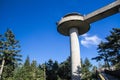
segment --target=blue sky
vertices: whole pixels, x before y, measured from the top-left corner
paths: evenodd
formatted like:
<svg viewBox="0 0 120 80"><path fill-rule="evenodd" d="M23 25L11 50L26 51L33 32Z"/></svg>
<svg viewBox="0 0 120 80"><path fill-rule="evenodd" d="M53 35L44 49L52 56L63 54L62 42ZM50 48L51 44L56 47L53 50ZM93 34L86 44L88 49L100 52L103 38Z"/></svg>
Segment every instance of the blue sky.
<svg viewBox="0 0 120 80"><path fill-rule="evenodd" d="M84 15L88 15L87 14L112 2L116 0L0 0L0 33L4 33L5 32L7 28L9 28L13 31L16 36L16 40L20 40L21 49L21 53L23 56L23 60L25 59L28 54L31 60L37 60L38 63L44 63L44 62L49 60L50 59L56 60L60 62L64 61L70 54L70 50L69 37L64 36L58 33L57 30L56 22L60 20L65 14L73 12L78 12ZM90 59L98 54L97 53L97 49L96 51L97 45L102 39L103 41L105 37L110 34L109 31L114 27L120 27L120 15L119 13L114 15L96 22L92 23L90 31L86 33L86 34L79 37L81 49L81 56L83 59L87 57ZM94 61L90 61L94 64L96 62Z"/></svg>

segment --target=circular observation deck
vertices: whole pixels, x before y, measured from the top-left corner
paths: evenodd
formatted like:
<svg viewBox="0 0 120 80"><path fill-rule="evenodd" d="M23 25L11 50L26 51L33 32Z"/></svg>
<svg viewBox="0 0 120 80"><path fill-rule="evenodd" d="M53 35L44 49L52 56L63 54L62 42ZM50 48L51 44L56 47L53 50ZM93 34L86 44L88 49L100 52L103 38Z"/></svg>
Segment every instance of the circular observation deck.
<svg viewBox="0 0 120 80"><path fill-rule="evenodd" d="M84 19L82 15L78 13L72 13L65 15L57 24L58 27L57 28L58 32L66 36L69 36L69 29L72 28L77 28L78 30L79 35L81 35L87 32L90 28L90 27L88 23L84 21Z"/></svg>

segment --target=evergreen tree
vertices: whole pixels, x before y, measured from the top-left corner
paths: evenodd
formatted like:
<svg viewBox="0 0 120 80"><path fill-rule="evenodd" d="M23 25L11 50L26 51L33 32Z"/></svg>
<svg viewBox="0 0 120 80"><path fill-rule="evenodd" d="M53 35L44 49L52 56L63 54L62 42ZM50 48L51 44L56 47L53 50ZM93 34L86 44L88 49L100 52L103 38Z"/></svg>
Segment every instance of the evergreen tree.
<svg viewBox="0 0 120 80"><path fill-rule="evenodd" d="M99 53L97 57L91 59L93 60L100 61L100 60L104 60L104 67L109 69L110 68L109 63L109 53L108 55L109 51L108 47L109 47L106 42L101 42L98 46L97 51L98 49L98 53Z"/></svg>
<svg viewBox="0 0 120 80"><path fill-rule="evenodd" d="M82 66L82 77L81 75L82 80L92 80L92 74L90 70L92 66L89 60L87 59L89 58L86 58L83 63Z"/></svg>
<svg viewBox="0 0 120 80"><path fill-rule="evenodd" d="M16 71L15 71L13 80L44 80L44 71L40 68L37 66L37 63L34 59L31 64L30 61L29 57L28 56L23 66L16 69Z"/></svg>
<svg viewBox="0 0 120 80"><path fill-rule="evenodd" d="M113 28L112 31L110 31L111 34L105 38L106 40L106 42L101 42L98 46L98 53L99 53L97 57L93 58L94 59L98 61L103 60L105 61L105 67L106 65L109 69L109 64L110 62L112 66L113 65L120 64L120 28Z"/></svg>
<svg viewBox="0 0 120 80"><path fill-rule="evenodd" d="M109 47L108 46L109 51L108 55L110 56L110 60L113 65L114 65L120 62L120 28L113 28L112 31L110 31L111 34L110 35L106 37L107 43L107 44Z"/></svg>
<svg viewBox="0 0 120 80"><path fill-rule="evenodd" d="M27 57L24 64L25 67L30 67L30 60L28 55Z"/></svg>
<svg viewBox="0 0 120 80"><path fill-rule="evenodd" d="M39 69L43 71L43 74L41 74L41 78L42 76L44 80L46 80L46 65L45 64L47 63L43 63L43 64L38 66Z"/></svg>
<svg viewBox="0 0 120 80"><path fill-rule="evenodd" d="M98 76L97 71L97 67L95 66L93 66L92 69L91 73L92 71L92 80L98 80L97 74Z"/></svg>
<svg viewBox="0 0 120 80"><path fill-rule="evenodd" d="M20 49L19 41L15 39L15 35L13 33L10 29L8 29L3 36L0 36L1 40L0 38L0 47L1 45L0 50L0 61L1 65L0 72L0 79L2 75L3 76L2 79L4 79L4 80L9 77L12 76L13 76L13 72L15 68L18 64L18 61L21 61L21 55L17 53L19 53L20 52L19 47Z"/></svg>
<svg viewBox="0 0 120 80"><path fill-rule="evenodd" d="M27 57L24 64L20 67L16 69L16 71L14 75L14 78L17 80L32 80L31 72L30 61L29 56L27 56Z"/></svg>
<svg viewBox="0 0 120 80"><path fill-rule="evenodd" d="M58 73L58 62L57 61L53 62L51 59L48 61L49 62L45 64L46 68L46 80L57 80L58 78L57 71Z"/></svg>
<svg viewBox="0 0 120 80"><path fill-rule="evenodd" d="M53 65L53 70L55 71L53 71L55 75L54 76L55 79L53 80L57 79L55 80L58 80L58 72L59 66L57 61L55 61Z"/></svg>
<svg viewBox="0 0 120 80"><path fill-rule="evenodd" d="M43 80L44 78L44 74L43 70L41 70L37 65L37 63L34 59L31 64L31 70L32 76L32 80Z"/></svg>
<svg viewBox="0 0 120 80"><path fill-rule="evenodd" d="M59 67L58 73L59 77L63 80L70 80L71 78L71 60L69 56L68 59L60 64Z"/></svg>

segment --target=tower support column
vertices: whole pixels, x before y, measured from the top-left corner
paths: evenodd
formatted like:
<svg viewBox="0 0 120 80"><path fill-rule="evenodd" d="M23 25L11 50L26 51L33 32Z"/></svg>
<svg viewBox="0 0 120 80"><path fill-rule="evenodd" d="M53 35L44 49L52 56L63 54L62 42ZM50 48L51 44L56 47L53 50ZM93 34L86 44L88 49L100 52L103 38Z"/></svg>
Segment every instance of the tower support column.
<svg viewBox="0 0 120 80"><path fill-rule="evenodd" d="M84 20L83 16L77 13L71 13L66 15L58 22L58 26L57 28L58 32L66 36L70 36L70 47L71 45L70 50L71 54L70 52L71 58L71 80L81 80L81 74L82 76L81 71L81 64L80 53L80 49L79 40L78 36L83 34L87 32L88 30L89 32L90 26L87 22L83 21Z"/></svg>
<svg viewBox="0 0 120 80"><path fill-rule="evenodd" d="M72 28L69 30L70 38L70 43L71 57L71 72L72 80L80 80L80 76L81 72L79 71L81 71L81 67L80 56L80 49L78 35L78 29L76 28Z"/></svg>

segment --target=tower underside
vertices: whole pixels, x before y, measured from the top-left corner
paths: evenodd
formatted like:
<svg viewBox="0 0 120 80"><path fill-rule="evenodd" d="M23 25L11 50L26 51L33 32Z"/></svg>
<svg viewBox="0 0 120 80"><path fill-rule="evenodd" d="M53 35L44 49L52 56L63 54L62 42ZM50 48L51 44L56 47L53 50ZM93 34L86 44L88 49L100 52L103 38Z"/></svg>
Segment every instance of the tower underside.
<svg viewBox="0 0 120 80"><path fill-rule="evenodd" d="M87 23L80 20L69 20L71 21L66 21L64 24L64 22L59 25L57 29L59 33L60 33L66 36L69 36L69 30L72 28L77 28L78 30L78 35L80 35L86 33L89 29L90 28L88 23L87 25ZM85 28L85 26L86 26L86 27Z"/></svg>
<svg viewBox="0 0 120 80"><path fill-rule="evenodd" d="M69 36L69 32L70 28L74 28L73 27L78 29L78 35L80 35L86 33L89 29L90 27L88 23L84 21L83 20L83 16L79 15L81 14L75 13L70 13L72 14L65 15L58 23L58 27L57 28L58 32L66 36Z"/></svg>

